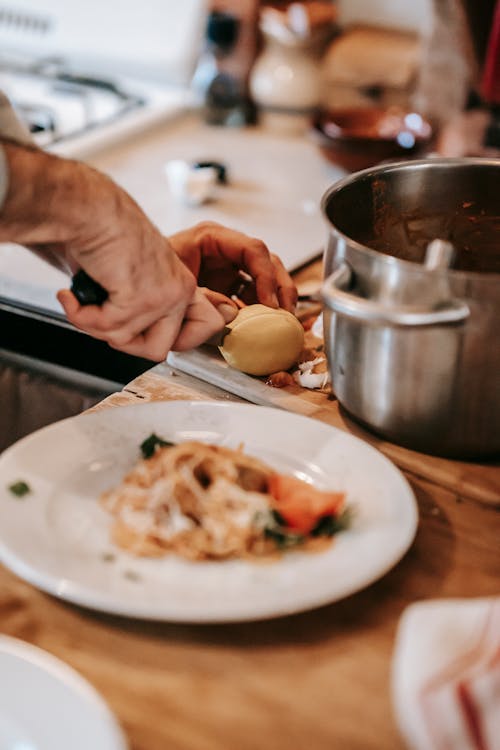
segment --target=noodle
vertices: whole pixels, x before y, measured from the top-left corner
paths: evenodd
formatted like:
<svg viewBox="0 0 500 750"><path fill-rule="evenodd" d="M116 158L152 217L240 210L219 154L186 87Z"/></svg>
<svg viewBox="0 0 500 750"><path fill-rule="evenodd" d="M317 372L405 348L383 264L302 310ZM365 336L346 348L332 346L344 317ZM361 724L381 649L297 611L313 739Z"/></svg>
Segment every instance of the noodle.
<svg viewBox="0 0 500 750"><path fill-rule="evenodd" d="M138 462L118 486L101 494L101 503L113 516L111 535L114 544L137 556L160 557L173 553L191 560L221 559L264 556L305 542L313 549L322 548L320 536L328 537L346 527L346 513L342 516L344 493L322 492L298 479L277 474L263 462L238 450L191 441L175 445L158 443L151 456Z"/></svg>
<svg viewBox="0 0 500 750"><path fill-rule="evenodd" d="M197 442L187 442L176 446L159 448L151 458L140 461L116 488L104 493L101 497L102 504L114 517L112 539L119 546L137 555L160 557L172 551L186 558L195 560L244 556L250 552L255 542L262 537L262 530L253 523L258 514L269 511L269 498L267 494L267 482L272 470L258 460L243 453L220 446L207 445Z"/></svg>

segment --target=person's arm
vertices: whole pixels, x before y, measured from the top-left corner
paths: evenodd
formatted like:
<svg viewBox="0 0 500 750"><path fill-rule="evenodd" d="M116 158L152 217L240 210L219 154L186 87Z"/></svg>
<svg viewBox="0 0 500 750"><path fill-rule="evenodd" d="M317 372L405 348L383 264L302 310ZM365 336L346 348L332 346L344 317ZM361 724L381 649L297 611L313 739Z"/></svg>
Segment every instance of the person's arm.
<svg viewBox="0 0 500 750"><path fill-rule="evenodd" d="M156 360L162 360L171 348L188 349L198 345L222 327L226 321L197 288L196 279L131 197L103 174L81 163L60 158L36 149L0 139L8 170L8 185L0 216L0 241L9 241L59 252L72 269L82 268L108 291L109 297L102 306L81 307L70 290L60 290L58 298L69 320L76 326L126 352Z"/></svg>

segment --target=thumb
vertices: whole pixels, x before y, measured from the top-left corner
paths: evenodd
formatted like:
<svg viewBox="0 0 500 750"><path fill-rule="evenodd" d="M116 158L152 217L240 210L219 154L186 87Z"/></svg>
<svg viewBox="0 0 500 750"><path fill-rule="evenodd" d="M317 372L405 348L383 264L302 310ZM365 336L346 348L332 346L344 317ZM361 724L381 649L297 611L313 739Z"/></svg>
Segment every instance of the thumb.
<svg viewBox="0 0 500 750"><path fill-rule="evenodd" d="M235 318L238 313L238 307L230 298L223 294L204 287L201 290L207 299L217 310L224 320L226 324L231 322Z"/></svg>

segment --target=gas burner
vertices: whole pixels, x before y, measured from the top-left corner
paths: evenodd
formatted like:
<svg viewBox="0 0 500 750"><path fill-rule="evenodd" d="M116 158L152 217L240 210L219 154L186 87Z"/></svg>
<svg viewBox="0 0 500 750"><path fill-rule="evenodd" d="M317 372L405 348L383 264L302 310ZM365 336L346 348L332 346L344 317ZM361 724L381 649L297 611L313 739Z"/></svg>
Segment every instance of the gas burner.
<svg viewBox="0 0 500 750"><path fill-rule="evenodd" d="M74 137L102 125L108 124L145 105L145 98L128 92L112 81L91 76L76 75L66 69L59 59L30 60L0 61L0 87L11 100L20 117L28 127L36 143L43 147Z"/></svg>
<svg viewBox="0 0 500 750"><path fill-rule="evenodd" d="M30 131L34 142L39 146L65 156L83 156L153 124L161 119L176 115L190 104L190 94L186 87L162 85L126 77L114 79L87 74L83 71L73 69L61 58L56 56L33 58L26 56L0 53L0 88L9 98L21 119Z"/></svg>

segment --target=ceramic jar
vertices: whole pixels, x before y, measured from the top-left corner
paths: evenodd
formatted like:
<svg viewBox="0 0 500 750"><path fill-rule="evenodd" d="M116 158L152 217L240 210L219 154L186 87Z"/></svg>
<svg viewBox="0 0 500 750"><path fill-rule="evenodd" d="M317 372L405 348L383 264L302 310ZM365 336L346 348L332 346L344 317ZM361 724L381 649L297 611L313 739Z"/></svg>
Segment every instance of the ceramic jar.
<svg viewBox="0 0 500 750"><path fill-rule="evenodd" d="M293 132L301 132L309 126L311 117L320 102L321 95L320 72L319 64L315 56L314 42L309 38L302 39L290 34L279 34L273 31L263 29L264 47L252 70L250 78L250 93L259 110L259 118L264 127Z"/></svg>

